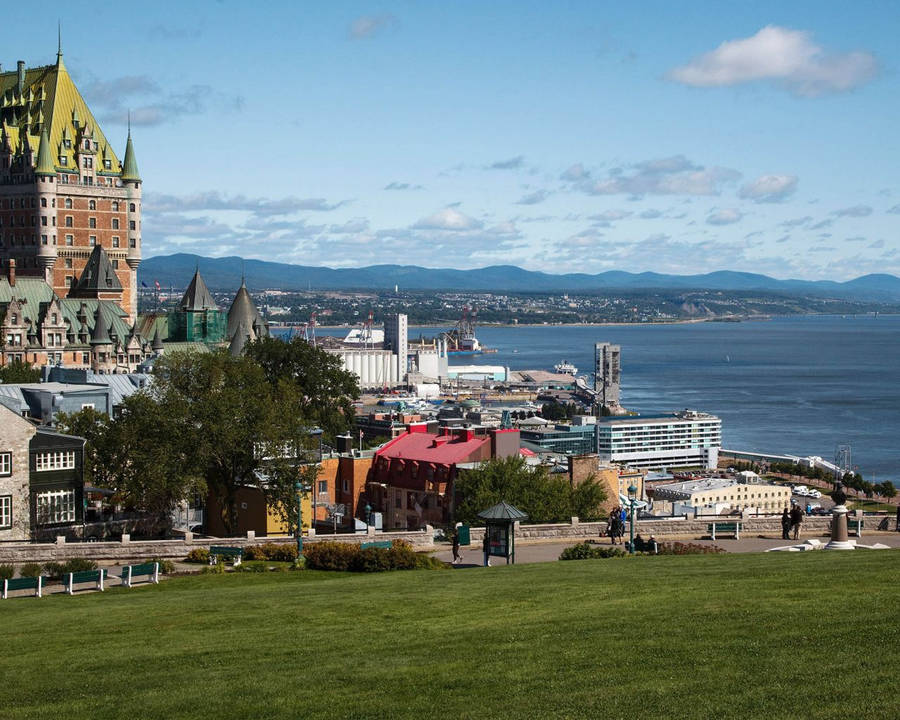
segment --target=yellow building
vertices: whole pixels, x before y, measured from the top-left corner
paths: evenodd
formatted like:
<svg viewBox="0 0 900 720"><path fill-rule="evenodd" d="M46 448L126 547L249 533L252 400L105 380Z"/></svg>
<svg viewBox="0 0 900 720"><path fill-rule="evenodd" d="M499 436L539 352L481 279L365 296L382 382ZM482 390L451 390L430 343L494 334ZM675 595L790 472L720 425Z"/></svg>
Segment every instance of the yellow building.
<svg viewBox="0 0 900 720"><path fill-rule="evenodd" d="M717 512L728 508L741 510L754 509L764 512L777 513L790 506L791 489L776 485L743 483L728 479L718 479L712 478L674 483L657 486L654 492L654 500L679 503L696 508L712 509Z"/></svg>

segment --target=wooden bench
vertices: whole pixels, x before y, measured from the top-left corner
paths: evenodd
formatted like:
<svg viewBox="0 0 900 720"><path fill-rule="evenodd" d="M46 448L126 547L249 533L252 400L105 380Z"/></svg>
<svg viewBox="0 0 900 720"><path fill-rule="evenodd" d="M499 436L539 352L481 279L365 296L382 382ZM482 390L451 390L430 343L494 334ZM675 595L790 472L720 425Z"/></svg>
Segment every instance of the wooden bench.
<svg viewBox="0 0 900 720"><path fill-rule="evenodd" d="M231 558L233 566L239 566L242 560L243 548L230 546L211 546L209 552L209 564L213 565L217 563L220 556L225 560Z"/></svg>
<svg viewBox="0 0 900 720"><path fill-rule="evenodd" d="M738 541L740 538L740 534L741 522L714 522L707 525L707 532L711 537L712 541L717 539L717 531L720 533L732 534Z"/></svg>
<svg viewBox="0 0 900 720"><path fill-rule="evenodd" d="M393 546L391 541L373 541L360 544L360 549L372 548L376 548L389 549Z"/></svg>
<svg viewBox="0 0 900 720"><path fill-rule="evenodd" d="M70 595L74 594L75 585L86 583L94 583L96 589L102 592L104 591L104 581L109 573L106 569L100 569L96 570L92 570L73 572L69 573L64 576L65 584L65 592Z"/></svg>
<svg viewBox="0 0 900 720"><path fill-rule="evenodd" d="M10 579L4 579L2 582L2 599L7 599L9 591L29 589L35 589L35 597L42 597L43 578L39 576L33 578L25 577Z"/></svg>
<svg viewBox="0 0 900 720"><path fill-rule="evenodd" d="M131 588L136 577L147 577L149 582L158 584L159 580L159 564L155 562L126 566L122 567L121 582L123 586Z"/></svg>

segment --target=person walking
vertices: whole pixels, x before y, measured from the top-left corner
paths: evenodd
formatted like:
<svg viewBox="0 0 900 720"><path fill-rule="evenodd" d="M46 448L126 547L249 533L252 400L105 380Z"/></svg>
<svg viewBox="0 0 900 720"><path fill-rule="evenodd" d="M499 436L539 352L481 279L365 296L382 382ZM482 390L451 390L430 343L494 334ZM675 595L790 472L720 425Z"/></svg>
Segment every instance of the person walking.
<svg viewBox="0 0 900 720"><path fill-rule="evenodd" d="M458 531L454 531L452 539L452 551L453 555L452 564L458 564L461 562L460 549L460 544L459 540Z"/></svg>
<svg viewBox="0 0 900 720"><path fill-rule="evenodd" d="M791 526L793 530L793 539L795 540L799 539L800 527L803 520L803 511L799 504L794 503L790 512Z"/></svg>
<svg viewBox="0 0 900 720"><path fill-rule="evenodd" d="M618 525L619 535L621 541L624 536L626 524L628 517L626 510L624 507L620 507L620 521Z"/></svg>
<svg viewBox="0 0 900 720"><path fill-rule="evenodd" d="M781 518L782 534L782 539L790 539L790 533L792 522L789 512L787 508L783 509L783 514Z"/></svg>
<svg viewBox="0 0 900 720"><path fill-rule="evenodd" d="M490 541L488 535L488 530L486 527L483 542L484 564L485 567L490 567Z"/></svg>

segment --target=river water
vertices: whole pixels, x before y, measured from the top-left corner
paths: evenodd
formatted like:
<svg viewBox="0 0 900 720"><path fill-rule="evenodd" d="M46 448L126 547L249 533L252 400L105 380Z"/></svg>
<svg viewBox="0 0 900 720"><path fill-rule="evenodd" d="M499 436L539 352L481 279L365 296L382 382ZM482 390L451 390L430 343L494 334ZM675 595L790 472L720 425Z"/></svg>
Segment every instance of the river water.
<svg viewBox="0 0 900 720"><path fill-rule="evenodd" d="M850 444L854 464L867 480L878 482L887 479L900 484L900 316L801 316L749 322L619 326L479 327L477 334L482 345L498 349L496 354L451 358L451 365L468 363L504 365L512 369L550 369L564 358L577 366L579 375L592 371L594 342L608 341L622 346L622 405L643 414L690 408L717 414L723 421L723 448L833 458L837 444ZM410 328L410 336L428 335L445 328Z"/></svg>

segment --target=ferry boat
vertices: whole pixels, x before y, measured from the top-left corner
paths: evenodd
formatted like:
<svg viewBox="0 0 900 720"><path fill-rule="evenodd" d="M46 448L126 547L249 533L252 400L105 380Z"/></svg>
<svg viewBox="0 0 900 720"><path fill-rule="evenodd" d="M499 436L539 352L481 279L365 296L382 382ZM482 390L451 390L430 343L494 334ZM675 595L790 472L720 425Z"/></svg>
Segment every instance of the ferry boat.
<svg viewBox="0 0 900 720"><path fill-rule="evenodd" d="M577 367L565 360L562 361L562 362L555 365L554 368L555 372L561 374L566 374L574 376L577 374Z"/></svg>

